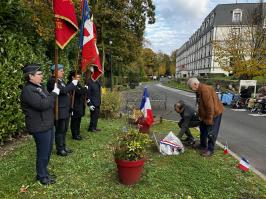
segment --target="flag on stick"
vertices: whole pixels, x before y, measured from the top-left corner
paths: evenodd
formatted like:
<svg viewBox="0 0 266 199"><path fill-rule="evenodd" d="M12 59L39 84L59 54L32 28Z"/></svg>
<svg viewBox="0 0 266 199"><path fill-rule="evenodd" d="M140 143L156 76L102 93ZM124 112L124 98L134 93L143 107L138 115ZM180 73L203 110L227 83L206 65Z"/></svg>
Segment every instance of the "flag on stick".
<svg viewBox="0 0 266 199"><path fill-rule="evenodd" d="M80 47L82 50L82 54L81 69L83 72L86 71L88 65L94 67L94 71L91 76L94 81L98 79L102 74L103 72L98 50L96 44L97 36L96 27L92 20L91 18L90 20L90 12L87 0L83 0L82 13L82 21L80 31Z"/></svg>
<svg viewBox="0 0 266 199"><path fill-rule="evenodd" d="M245 172L249 171L250 165L248 161L249 160L244 159L246 158L241 158L240 162L239 162L238 166L241 170Z"/></svg>
<svg viewBox="0 0 266 199"><path fill-rule="evenodd" d="M227 141L225 146L224 144L224 152L223 152L225 155L229 153L228 148Z"/></svg>
<svg viewBox="0 0 266 199"><path fill-rule="evenodd" d="M72 0L53 0L53 7L56 20L55 25L55 37L56 43L62 50L76 34L78 30L78 25L76 17L75 10Z"/></svg>
<svg viewBox="0 0 266 199"><path fill-rule="evenodd" d="M154 121L153 117L153 113L151 107L150 101L149 99L147 87L145 87L144 90L142 100L140 105L140 109L144 115L145 120L148 125L150 126L152 125Z"/></svg>

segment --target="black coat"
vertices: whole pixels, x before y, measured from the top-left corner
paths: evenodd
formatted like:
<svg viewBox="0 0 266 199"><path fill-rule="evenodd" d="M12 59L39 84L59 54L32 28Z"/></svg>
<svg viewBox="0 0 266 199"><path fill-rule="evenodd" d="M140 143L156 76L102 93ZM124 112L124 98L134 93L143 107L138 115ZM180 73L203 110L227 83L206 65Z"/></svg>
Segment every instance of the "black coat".
<svg viewBox="0 0 266 199"><path fill-rule="evenodd" d="M34 84L30 82L27 82L22 91L20 99L21 99L21 106L23 111L25 115L25 119L26 127L29 132L29 133L44 132L50 129L54 126L54 101L56 94L52 93L51 94L42 86Z"/></svg>
<svg viewBox="0 0 266 199"><path fill-rule="evenodd" d="M88 86L87 99L91 100L90 101L88 104L88 106L92 106L90 105L96 106L100 106L101 104L101 82L98 80L94 81L90 78L87 85Z"/></svg>
<svg viewBox="0 0 266 199"><path fill-rule="evenodd" d="M190 106L185 104L184 107L184 109L182 113L180 113L181 119L181 121L179 123L180 128L181 128L180 132L183 133L185 133L190 127L194 127L199 126L200 122L199 117L197 115L196 111Z"/></svg>
<svg viewBox="0 0 266 199"><path fill-rule="evenodd" d="M84 116L85 112L85 98L87 91L87 89L83 87L79 84L78 84L75 89L75 90L71 92L71 98L73 101L73 93L74 95L74 103L72 108L71 109L71 117L73 117L75 118ZM72 106L72 103L71 104Z"/></svg>
<svg viewBox="0 0 266 199"><path fill-rule="evenodd" d="M75 89L75 85L72 83L71 83L67 85L65 83L63 80L58 79L58 87L60 90L60 92L58 96L58 119L65 119L69 118L70 114L70 111L71 101L69 92ZM47 84L47 88L50 93L54 88L55 81L55 77L53 76L48 80Z"/></svg>

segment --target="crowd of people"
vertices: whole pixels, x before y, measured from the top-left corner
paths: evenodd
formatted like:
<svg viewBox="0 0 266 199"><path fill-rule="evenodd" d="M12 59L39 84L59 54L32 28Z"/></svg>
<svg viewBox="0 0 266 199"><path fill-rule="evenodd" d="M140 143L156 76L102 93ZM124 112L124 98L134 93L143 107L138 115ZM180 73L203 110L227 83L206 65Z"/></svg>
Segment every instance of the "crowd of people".
<svg viewBox="0 0 266 199"><path fill-rule="evenodd" d="M62 64L58 64L57 79L55 76L55 65L50 66L51 75L47 83L47 88L42 84L43 80L41 65L37 64L30 64L24 66L22 70L26 82L21 93L21 104L22 110L25 116L25 122L27 130L33 137L36 145L36 178L42 185L47 185L55 183L55 175L48 172L48 166L53 146L53 141L55 138L56 154L60 156L67 156L73 151L66 146L66 133L68 129L69 122L73 140L82 140L80 133L81 118L84 116L86 103L90 110L90 122L88 131L93 132L101 131L97 126L100 109L101 99L101 84L99 80L92 80L91 77L85 86L82 86L80 82L81 76L78 71L71 71L68 78L68 83L64 83L64 67ZM89 71L93 72L93 66L91 66Z"/></svg>
<svg viewBox="0 0 266 199"><path fill-rule="evenodd" d="M256 95L253 95L254 88L253 88L249 86L244 86L239 89L235 89L231 83L230 83L227 88L223 89L222 88L220 84L215 85L215 90L218 96L218 97L224 105L228 105L232 107L233 108L241 109L242 108L246 108L250 110L251 112L255 112L262 113L260 114L266 113L265 106L266 102L265 97L266 99L266 85L261 86L258 90Z"/></svg>

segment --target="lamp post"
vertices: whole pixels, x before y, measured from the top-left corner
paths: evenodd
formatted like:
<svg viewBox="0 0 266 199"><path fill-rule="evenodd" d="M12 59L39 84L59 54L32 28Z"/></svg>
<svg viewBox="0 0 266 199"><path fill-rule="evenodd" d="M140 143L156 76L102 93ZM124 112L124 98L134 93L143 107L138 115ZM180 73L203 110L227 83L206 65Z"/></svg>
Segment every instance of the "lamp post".
<svg viewBox="0 0 266 199"><path fill-rule="evenodd" d="M111 48L112 44L112 40L109 41L110 49L110 79L111 83L110 81L110 88L112 92L113 89L113 84L112 69L112 52Z"/></svg>

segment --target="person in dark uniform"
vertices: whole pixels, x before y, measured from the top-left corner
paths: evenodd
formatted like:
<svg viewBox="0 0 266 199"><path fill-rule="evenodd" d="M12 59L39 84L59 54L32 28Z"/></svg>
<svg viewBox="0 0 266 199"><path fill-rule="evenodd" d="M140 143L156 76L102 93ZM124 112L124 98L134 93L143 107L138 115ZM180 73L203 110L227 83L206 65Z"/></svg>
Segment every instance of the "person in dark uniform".
<svg viewBox="0 0 266 199"><path fill-rule="evenodd" d="M43 77L40 64L31 64L23 67L23 71L26 82L21 94L21 105L23 112L25 115L25 121L26 127L28 131L33 137L35 141L36 147L36 171L37 175L36 177L39 182L44 185L47 185L55 183L55 181L48 172L47 167L49 162L52 149L53 142L54 120L54 106L55 96L59 94L60 91L54 83L53 87L50 94L42 84Z"/></svg>
<svg viewBox="0 0 266 199"><path fill-rule="evenodd" d="M64 73L64 66L60 64L58 64L58 80L57 85L60 90L60 92L58 98L58 119L55 123L55 129L56 127L55 136L55 141L56 145L57 155L63 156L67 156L68 154L72 152L72 150L67 148L66 147L66 142L65 144L66 137L66 133L68 129L69 118L70 114L70 97L69 92L74 90L78 82L78 80L72 80L71 84L66 85L63 79ZM55 70L55 65L52 65L50 68L53 75L50 78L47 83L47 88L49 92L51 92L54 84L56 82L54 74Z"/></svg>
<svg viewBox="0 0 266 199"><path fill-rule="evenodd" d="M74 91L71 92L71 119L70 126L73 140L82 140L82 138L80 134L80 128L81 118L84 116L85 112L85 98L87 91L88 90L84 87L79 83L78 83ZM68 78L68 84L69 84L75 79L80 80L81 77L79 72L71 71Z"/></svg>
<svg viewBox="0 0 266 199"><path fill-rule="evenodd" d="M196 127L200 125L200 121L195 110L190 106L186 104L185 103L184 101L180 100L174 105L174 107L175 111L180 114L181 119L178 124L180 128L180 133L179 131L178 137L181 139L185 133L187 137L182 141L185 141L188 145L192 145L195 144L195 140L189 128L194 127Z"/></svg>
<svg viewBox="0 0 266 199"><path fill-rule="evenodd" d="M96 132L101 130L97 127L97 125L100 111L101 99L101 83L98 79L95 81L94 81L90 78L87 84L88 88L87 95L87 104L90 110L90 122L89 126L88 131L92 132ZM90 67L90 71L93 73L94 70L93 67Z"/></svg>

